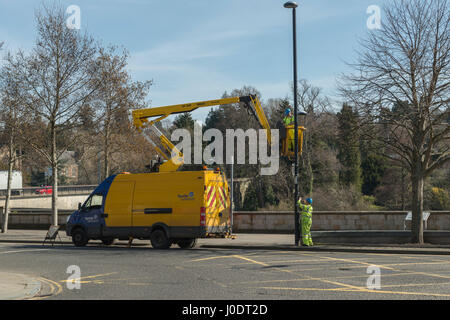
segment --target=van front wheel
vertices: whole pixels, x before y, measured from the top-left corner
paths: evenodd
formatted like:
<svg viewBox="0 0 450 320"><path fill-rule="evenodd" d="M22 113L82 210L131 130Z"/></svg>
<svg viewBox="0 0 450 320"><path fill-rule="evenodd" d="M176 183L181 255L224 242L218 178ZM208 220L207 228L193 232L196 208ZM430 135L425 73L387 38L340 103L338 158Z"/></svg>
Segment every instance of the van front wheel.
<svg viewBox="0 0 450 320"><path fill-rule="evenodd" d="M72 240L75 246L80 247L81 247L85 246L88 242L89 240L86 233L83 229L79 228L74 231L73 232L72 236Z"/></svg>
<svg viewBox="0 0 450 320"><path fill-rule="evenodd" d="M170 241L163 230L159 229L155 230L151 233L151 243L153 248L158 249L168 249L171 245Z"/></svg>

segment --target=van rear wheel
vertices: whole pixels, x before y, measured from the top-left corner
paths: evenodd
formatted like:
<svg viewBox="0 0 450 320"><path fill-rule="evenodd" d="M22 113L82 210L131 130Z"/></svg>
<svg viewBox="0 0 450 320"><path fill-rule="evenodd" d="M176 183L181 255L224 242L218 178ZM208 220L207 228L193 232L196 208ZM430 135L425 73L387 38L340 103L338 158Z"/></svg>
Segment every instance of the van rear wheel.
<svg viewBox="0 0 450 320"><path fill-rule="evenodd" d="M195 239L185 239L177 241L177 244L180 248L185 249L190 249L195 247L197 242L197 239L193 238Z"/></svg>
<svg viewBox="0 0 450 320"><path fill-rule="evenodd" d="M170 247L171 243L166 234L163 230L159 229L155 230L151 233L151 243L153 248L158 249L167 249Z"/></svg>

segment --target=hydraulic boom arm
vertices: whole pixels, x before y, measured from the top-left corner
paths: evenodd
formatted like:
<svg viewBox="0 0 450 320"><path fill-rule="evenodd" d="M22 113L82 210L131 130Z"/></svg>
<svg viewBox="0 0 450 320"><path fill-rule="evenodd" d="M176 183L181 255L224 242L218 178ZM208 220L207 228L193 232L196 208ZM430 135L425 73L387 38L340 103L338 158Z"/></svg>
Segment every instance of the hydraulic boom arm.
<svg viewBox="0 0 450 320"><path fill-rule="evenodd" d="M160 171L176 171L179 167L183 165L183 155L160 130L156 128L155 123L160 121L171 115L181 113L190 112L199 108L238 103L242 103L246 106L247 110L254 115L262 127L266 132L268 142L271 144L271 130L263 109L256 95L244 96L197 102L160 107L132 110L133 123L137 130L141 132L143 128L150 127L163 146L170 154L170 159L151 139L147 139L156 147L156 150L168 161L160 166ZM149 119L157 118L153 120Z"/></svg>

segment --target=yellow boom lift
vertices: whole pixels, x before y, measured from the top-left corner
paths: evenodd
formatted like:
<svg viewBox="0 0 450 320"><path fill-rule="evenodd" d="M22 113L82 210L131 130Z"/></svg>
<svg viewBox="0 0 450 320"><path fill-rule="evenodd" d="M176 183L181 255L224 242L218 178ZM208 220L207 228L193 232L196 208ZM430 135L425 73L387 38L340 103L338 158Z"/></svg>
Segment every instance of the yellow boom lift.
<svg viewBox="0 0 450 320"><path fill-rule="evenodd" d="M132 114L134 126L141 132L145 127L149 127L158 138L160 143L166 151L166 153L160 148L147 136L148 141L153 145L158 152L166 161L159 166L159 172L170 172L177 171L179 167L183 165L183 155L159 129L155 125L155 124L171 115L194 111L199 108L209 107L219 105L225 105L237 103L243 103L250 114L254 115L257 120L266 132L268 143L272 144L271 130L263 109L256 95L247 95L249 96L234 97L175 105L143 109L134 110ZM152 118L156 118L153 120L148 120Z"/></svg>
<svg viewBox="0 0 450 320"><path fill-rule="evenodd" d="M160 172L171 172L176 171L184 164L183 155L171 142L154 124L171 115L194 111L199 108L238 103L244 103L248 111L253 114L260 124L266 131L268 142L272 144L271 130L263 109L256 95L249 95L247 96L235 97L204 101L182 104L135 110L132 112L133 122L138 131L142 132L145 127L149 127L159 140L166 152L159 148L156 143L147 136L147 140L154 146L157 151L166 161L158 167ZM284 128L280 126L280 133L281 155L291 159L294 155L294 124ZM303 136L304 127L299 126L298 135L298 150L299 156L302 152ZM148 120L152 118L156 118L153 120Z"/></svg>

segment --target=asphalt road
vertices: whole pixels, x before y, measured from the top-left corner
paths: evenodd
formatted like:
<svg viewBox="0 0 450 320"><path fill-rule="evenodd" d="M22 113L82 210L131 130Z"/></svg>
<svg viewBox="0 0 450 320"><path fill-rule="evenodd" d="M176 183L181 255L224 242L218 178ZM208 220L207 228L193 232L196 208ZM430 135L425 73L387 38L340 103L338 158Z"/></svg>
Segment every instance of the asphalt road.
<svg viewBox="0 0 450 320"><path fill-rule="evenodd" d="M129 248L122 243L109 247L93 243L84 248L79 248L69 245L42 246L37 244L22 244L0 243L0 271L28 274L42 282L42 290L35 299L61 300L72 299L184 299L193 300L216 299L234 300L257 299L450 299L450 255L432 255L324 252L200 248L183 250L174 247L168 250L155 250L145 244Z"/></svg>

